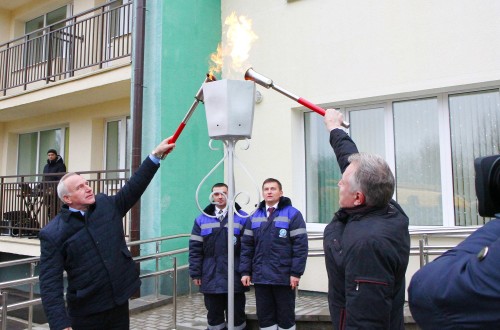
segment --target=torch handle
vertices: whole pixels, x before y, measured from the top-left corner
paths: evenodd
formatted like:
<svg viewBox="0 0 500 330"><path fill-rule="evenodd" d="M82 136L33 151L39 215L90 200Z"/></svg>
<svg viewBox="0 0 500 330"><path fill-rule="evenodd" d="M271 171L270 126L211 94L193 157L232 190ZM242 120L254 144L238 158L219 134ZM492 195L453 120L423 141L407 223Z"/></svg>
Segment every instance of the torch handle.
<svg viewBox="0 0 500 330"><path fill-rule="evenodd" d="M298 98L297 102L306 107L310 109L323 116L325 116L326 110L318 106L303 98ZM343 127L348 128L350 127L350 124L344 121L343 120L342 125Z"/></svg>
<svg viewBox="0 0 500 330"><path fill-rule="evenodd" d="M168 141L171 143L175 143L178 138L186 125L186 122L182 121L184 122L181 122L171 139Z"/></svg>

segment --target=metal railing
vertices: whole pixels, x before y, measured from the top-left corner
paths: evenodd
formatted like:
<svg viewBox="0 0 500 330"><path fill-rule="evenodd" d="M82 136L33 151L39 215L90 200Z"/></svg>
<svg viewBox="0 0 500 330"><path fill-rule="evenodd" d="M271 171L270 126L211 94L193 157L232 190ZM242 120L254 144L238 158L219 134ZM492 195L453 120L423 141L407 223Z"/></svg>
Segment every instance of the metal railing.
<svg viewBox="0 0 500 330"><path fill-rule="evenodd" d="M460 228L461 227L453 228L442 228L418 230L414 230L410 231L410 235L415 239L418 239L418 246L411 246L410 251L410 255L418 255L419 257L420 268L429 263L429 256L439 256L448 250L454 248L457 244L447 245L435 245L429 244L429 238L457 238L461 240L466 238L481 226L470 226L472 227Z"/></svg>
<svg viewBox="0 0 500 330"><path fill-rule="evenodd" d="M24 308L28 308L28 329L32 329L33 320L33 306L41 304L41 298L34 298L35 294L34 290L35 286L39 281L39 277L35 276L36 268L40 260L39 256L12 261L0 262L0 269L14 266L30 264L30 276L25 278L0 282L0 289L2 300L2 304L0 311L1 330L7 329L8 318L6 313ZM172 275L173 279L172 293L173 307L173 316L174 326L176 322L177 307L176 303L177 297L177 274L179 270L187 269L188 265L177 267L177 256L181 255L188 252L188 248L184 248L166 252L161 252L161 242L177 239L189 238L190 234L175 235L136 241L127 243L128 246L140 246L153 243L155 244L155 252L151 254L134 257L134 259L138 264L153 260L155 261L155 269L153 272L141 274L140 277L142 279L154 277L155 282L154 289L155 298L159 298L160 294L160 276L167 275ZM29 285L29 299L21 302L9 304L9 292L8 290L22 285ZM167 257L171 258L173 266L171 268L160 270L160 260Z"/></svg>
<svg viewBox="0 0 500 330"><path fill-rule="evenodd" d="M57 181L43 181L44 174L34 174L30 175L22 175L0 176L0 234L4 236L21 237L37 237L40 230L60 211L61 203L57 195ZM96 171L91 171L77 172L87 179L95 194L100 193L104 193L108 195L115 195L128 179L129 172L126 168L122 170ZM130 225L128 213L124 218L124 231L128 237ZM51 176L64 175L64 173L50 173Z"/></svg>
<svg viewBox="0 0 500 330"><path fill-rule="evenodd" d="M419 256L420 267L422 267L429 262L429 256L438 256L450 249L454 248L457 245L435 245L429 244L429 237L438 238L454 238L465 239L476 230L480 227L478 226L472 226L474 227L458 228L442 228L428 229L410 230L410 236L414 242L414 240L418 239L418 246L411 245L410 250L410 256ZM310 257L324 257L324 251L322 247L320 248L310 248L308 255ZM323 233L317 232L308 235L310 241L323 240Z"/></svg>
<svg viewBox="0 0 500 330"><path fill-rule="evenodd" d="M0 45L0 90L5 97L7 90L16 88L26 90L30 84L40 87L45 84L72 77L79 72L84 73L94 70L101 69L106 66L111 66L113 62L122 58L130 57L132 45L132 1L120 6L117 1L113 1L32 32L23 36Z"/></svg>

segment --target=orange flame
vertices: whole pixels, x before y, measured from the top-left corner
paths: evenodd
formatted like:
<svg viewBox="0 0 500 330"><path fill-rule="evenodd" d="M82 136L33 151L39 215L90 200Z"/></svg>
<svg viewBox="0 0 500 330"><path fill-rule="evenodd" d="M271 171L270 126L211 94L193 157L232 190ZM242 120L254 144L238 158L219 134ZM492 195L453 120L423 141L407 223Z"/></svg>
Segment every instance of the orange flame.
<svg viewBox="0 0 500 330"><path fill-rule="evenodd" d="M228 75L232 72L241 73L250 65L245 65L249 57L249 53L251 46L259 37L252 31L252 21L244 16L237 16L235 12L232 12L230 16L226 17L224 24L223 33L226 37L224 45L219 44L215 53L211 54L210 59L211 61L209 70L211 74L220 73L224 67Z"/></svg>

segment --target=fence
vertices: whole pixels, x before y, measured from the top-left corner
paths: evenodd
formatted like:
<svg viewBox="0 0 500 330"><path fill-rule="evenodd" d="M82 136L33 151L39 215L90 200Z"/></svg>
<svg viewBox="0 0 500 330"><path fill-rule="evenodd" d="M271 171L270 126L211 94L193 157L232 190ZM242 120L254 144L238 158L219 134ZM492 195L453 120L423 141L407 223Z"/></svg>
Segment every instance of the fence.
<svg viewBox="0 0 500 330"><path fill-rule="evenodd" d="M36 267L39 262L38 257L24 259L4 262L0 262L0 269L13 266L30 264L30 273L29 277L0 283L0 288L2 300L2 304L0 311L1 330L7 329L8 318L7 317L9 311L13 311L25 308L28 308L28 329L32 329L33 307L41 304L41 298L34 298L34 289L39 280L38 276L35 276L36 272ZM141 279L154 277L155 283L155 295L158 299L160 292L160 276L168 275L172 274L173 280L172 294L174 307L172 316L175 324L176 324L177 272L188 267L186 266L177 267L177 256L184 254L188 252L188 248L179 249L166 252L161 252L161 243L167 241L189 238L191 234L180 234L178 235L168 236L144 240L129 242L127 246L143 246L147 244L155 243L155 253L136 257L133 259L138 263L155 260L155 271L139 275ZM9 304L9 289L22 285L29 285L29 299L21 302ZM172 259L173 263L173 267L168 269L160 270L160 260L167 257Z"/></svg>
<svg viewBox="0 0 500 330"><path fill-rule="evenodd" d="M457 238L461 240L467 237L480 227L474 225L473 227L459 228L443 228L410 230L410 236L413 241L418 240L418 245L411 245L410 250L410 255L419 256L420 263L420 267L422 267L429 262L429 256L438 256L457 245L435 245L429 244L429 238ZM323 257L324 255L323 248L310 248L309 253L309 257ZM309 241L323 240L323 234L318 232L318 233L309 234Z"/></svg>
<svg viewBox="0 0 500 330"><path fill-rule="evenodd" d="M0 283L0 289L2 293L3 301L3 305L0 309L1 314L2 326L1 330L6 329L7 317L7 312L23 308L29 308L29 329L31 329L32 319L32 306L42 303L40 298L33 299L33 287L38 281L38 277L34 275L36 264L40 258L29 258L24 260L11 261L0 263L0 268L26 263L31 264L30 277L22 279ZM175 326L177 309L176 303L177 285L177 274L178 270L187 268L187 266L177 267L177 260L175 256L181 254L185 253L189 250L186 248L165 252L160 252L160 245L162 241L179 238L185 238L191 236L188 234L182 234L173 236L156 238L132 242L128 243L129 246L140 246L144 244L155 243L155 253L134 258L136 262L143 262L151 260L155 260L155 271L151 273L141 275L141 278L154 277L155 281L155 295L158 297L160 290L159 276L167 274L173 274L173 320ZM441 245L429 245L429 237L453 238L464 239L474 232L478 227L473 227L469 228L440 228L424 230L415 230L409 231L413 241L418 240L418 246L412 245L410 249L410 255L418 255L420 260L420 267L429 262L429 256L437 256L449 249L454 247L454 245L445 246ZM19 303L8 305L8 292L4 289L26 284L30 284L30 300ZM160 258L169 257L173 259L173 266L171 269L159 270L159 266ZM324 253L322 248L310 248L309 253L309 257L323 257ZM323 234L318 232L309 234L309 240L314 241L323 240Z"/></svg>
<svg viewBox="0 0 500 330"><path fill-rule="evenodd" d="M57 215L60 209L61 203L57 195L57 181L43 181L44 174L28 175L0 176L0 235L16 237L37 237L39 232L53 217ZM129 170L96 171L92 171L78 172L87 179L95 194L100 193L104 193L108 195L115 195L128 179ZM124 217L124 231L128 237L130 225L130 218L128 214ZM51 176L64 175L64 173L56 174L51 174Z"/></svg>
<svg viewBox="0 0 500 330"><path fill-rule="evenodd" d="M23 36L0 45L0 90L5 97L8 90L18 89L26 90L30 84L37 87L41 85L72 77L78 73L84 73L109 66L121 59L130 57L132 44L132 2L120 5L118 1L113 1L32 32Z"/></svg>

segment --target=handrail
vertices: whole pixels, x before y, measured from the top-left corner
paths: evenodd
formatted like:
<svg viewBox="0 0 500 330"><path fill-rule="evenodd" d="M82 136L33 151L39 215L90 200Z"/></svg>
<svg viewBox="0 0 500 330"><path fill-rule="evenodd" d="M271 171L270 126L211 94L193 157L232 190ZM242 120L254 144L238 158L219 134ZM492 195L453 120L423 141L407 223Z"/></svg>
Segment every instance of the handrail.
<svg viewBox="0 0 500 330"><path fill-rule="evenodd" d="M132 2L111 6L116 0L90 9L44 27L7 42L0 44L0 90L3 96L7 95L7 90L26 91L31 84L38 87L42 85L70 78L79 73L85 74L89 71L96 71L102 69L105 64L114 65L122 65L128 63L131 55L132 39Z"/></svg>
<svg viewBox="0 0 500 330"><path fill-rule="evenodd" d="M15 237L36 237L39 231L54 217L58 214L61 208L61 203L57 195L57 181L45 181L41 178L46 174L39 173L34 174L29 174L0 176L0 229L2 235L9 235ZM94 193L105 193L109 195L113 195L117 193L120 187L124 185L128 179L130 173L128 169L116 169L118 170L78 171L79 174L88 176L89 185L94 189ZM124 234L129 235L129 227L128 225L129 213L123 219ZM59 173L58 176L62 176L66 173Z"/></svg>
<svg viewBox="0 0 500 330"><path fill-rule="evenodd" d="M7 322L7 312L24 308L32 308L33 306L41 304L41 298L37 298L11 304L7 304L8 293L5 289L16 287L21 285L30 284L30 297L33 297L33 284L39 283L39 276L33 276L14 280L0 282L0 288L1 294L4 298L3 306L6 308L0 306L0 319L2 326L2 330ZM157 282L159 277L166 274L173 274L176 279L177 272L188 268L187 264L178 268L175 255L179 255L188 252L188 248L182 248L170 251L162 252L158 250L154 253L136 257L132 259L139 264L144 261L157 260L166 257L170 257L173 259L174 267L161 270L158 269L152 272L141 274L138 278L149 278L154 277ZM177 234L177 235L158 237L131 242L127 242L127 246L132 246L153 243L159 244L162 242L182 238L190 237L190 234ZM34 265L39 263L41 257L31 257L18 260L13 260L4 262L0 262L0 268L29 264ZM28 316L28 329L31 329L32 319L31 311ZM155 285L156 297L159 297L159 286ZM174 307L173 316L175 320L176 309ZM173 293L174 301L176 298L176 292ZM173 290L177 290L175 283ZM157 261L157 268L159 264Z"/></svg>
<svg viewBox="0 0 500 330"><path fill-rule="evenodd" d="M119 0L112 0L104 4L87 10L79 13L73 16L46 26L36 30L32 31L29 33L20 37L16 38L0 44L0 48L4 46L8 46L9 44L23 39L27 36L48 30L50 31L53 26L58 25L62 23L70 22L79 17L101 10L105 7L108 7ZM123 7L128 4L124 4L116 8ZM52 30L53 32L57 30ZM66 25L63 27L67 27ZM106 13L106 11L103 12Z"/></svg>

